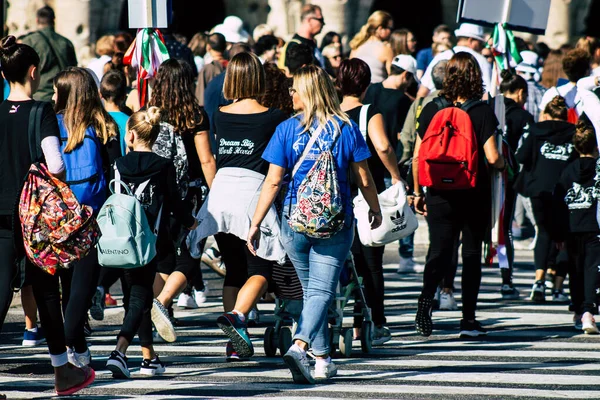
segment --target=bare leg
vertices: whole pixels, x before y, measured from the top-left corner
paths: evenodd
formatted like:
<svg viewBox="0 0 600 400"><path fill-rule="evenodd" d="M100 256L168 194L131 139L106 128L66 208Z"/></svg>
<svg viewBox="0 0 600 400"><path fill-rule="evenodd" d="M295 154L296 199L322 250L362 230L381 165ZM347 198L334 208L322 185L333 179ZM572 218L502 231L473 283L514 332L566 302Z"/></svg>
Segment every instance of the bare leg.
<svg viewBox="0 0 600 400"><path fill-rule="evenodd" d="M266 291L268 287L268 282L263 276L255 275L248 279L237 295L237 299L235 302L235 309L245 314L249 313Z"/></svg>
<svg viewBox="0 0 600 400"><path fill-rule="evenodd" d="M241 289L236 287L224 286L223 289L223 305L225 313L234 310L237 299L238 294Z"/></svg>
<svg viewBox="0 0 600 400"><path fill-rule="evenodd" d="M162 291L165 285L165 284L169 277L169 275L160 273L156 273L154 282L153 287L153 289L154 297L158 297Z"/></svg>
<svg viewBox="0 0 600 400"><path fill-rule="evenodd" d="M156 296L159 302L165 306L165 307L169 307L176 296L184 290L187 284L187 279L185 275L180 272L176 271L169 275L165 282L163 287L158 296ZM155 281L155 290L156 288L156 279Z"/></svg>
<svg viewBox="0 0 600 400"><path fill-rule="evenodd" d="M151 360L155 358L156 356L153 346L146 347L142 346L142 353L143 359L147 359Z"/></svg>
<svg viewBox="0 0 600 400"><path fill-rule="evenodd" d="M26 329L32 329L37 327L37 304L33 294L32 286L30 285L22 288L21 293L21 301L25 316Z"/></svg>

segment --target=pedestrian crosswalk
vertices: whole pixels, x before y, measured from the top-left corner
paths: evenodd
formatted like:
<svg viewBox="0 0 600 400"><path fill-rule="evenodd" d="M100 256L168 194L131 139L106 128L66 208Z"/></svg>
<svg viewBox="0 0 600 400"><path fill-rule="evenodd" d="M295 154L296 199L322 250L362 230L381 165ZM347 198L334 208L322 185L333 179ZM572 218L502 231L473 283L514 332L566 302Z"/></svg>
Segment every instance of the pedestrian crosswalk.
<svg viewBox="0 0 600 400"><path fill-rule="evenodd" d="M339 375L323 385L295 385L280 357L265 357L263 343L265 328L273 324L272 304L260 304L261 320L260 325L248 328L257 353L250 361L226 363L224 356L226 337L217 327L215 321L221 310L217 288L222 282L216 275L207 275L213 297L198 310L174 309L179 322L177 343L157 343L156 350L167 365L166 375L146 378L138 374L142 352L135 341L128 352L131 380L114 380L104 366L108 355L114 348L123 308L107 309L105 322L92 321L93 335L90 339L94 367L97 372L95 385L81 392L80 398L107 399L124 399L140 397L147 399L169 399L239 397L301 399L311 398L494 399L600 399L600 336L585 335L574 329L567 304L534 304L525 299L531 286L533 271L529 265L517 267L514 280L521 292L521 300L501 301L499 272L493 268L485 268L477 318L490 330L485 339L465 340L457 338L461 311L445 311L433 312L434 330L430 338L419 337L414 330L414 315L422 278L421 274L396 275L396 263L385 266L386 288L386 309L392 340L366 354L361 352L359 341L355 341L351 358L335 358ZM13 308L0 341L0 391L10 398L47 398L53 395L53 382L46 348L22 348L19 340L22 312ZM460 272L455 285L460 289ZM349 318L345 322L349 328L353 322Z"/></svg>

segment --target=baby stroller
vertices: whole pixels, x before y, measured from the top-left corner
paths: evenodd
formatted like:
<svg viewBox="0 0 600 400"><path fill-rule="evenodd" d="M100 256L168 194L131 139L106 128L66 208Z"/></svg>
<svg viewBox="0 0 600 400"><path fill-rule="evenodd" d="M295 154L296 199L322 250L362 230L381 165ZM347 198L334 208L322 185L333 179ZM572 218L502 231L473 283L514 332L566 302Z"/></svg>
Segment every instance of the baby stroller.
<svg viewBox="0 0 600 400"><path fill-rule="evenodd" d="M343 328L343 323L344 311L351 299L357 303L361 312L356 314L353 309L351 316L362 316L363 320L361 328L360 340L362 353L369 353L372 348L372 340L373 326L371 314L371 310L367 305L366 299L363 291L362 278L358 275L352 254L353 253L349 253L341 274L336 297L329 310L330 338L330 346L332 355L337 348L343 357L350 357L352 352L353 336L353 328Z"/></svg>
<svg viewBox="0 0 600 400"><path fill-rule="evenodd" d="M284 355L292 344L292 339L296 329L297 321L299 320L303 305L303 290L292 263L287 256L284 265L278 265L273 268L272 277L276 299L274 313L276 324L267 328L264 335L264 346L265 354L269 357L275 357L278 349L281 356Z"/></svg>

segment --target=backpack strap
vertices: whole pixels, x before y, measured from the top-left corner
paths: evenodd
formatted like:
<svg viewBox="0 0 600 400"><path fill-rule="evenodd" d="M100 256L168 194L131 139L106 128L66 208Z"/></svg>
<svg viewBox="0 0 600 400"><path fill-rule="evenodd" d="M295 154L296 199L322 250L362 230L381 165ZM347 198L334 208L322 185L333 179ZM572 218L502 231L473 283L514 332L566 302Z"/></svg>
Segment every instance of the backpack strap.
<svg viewBox="0 0 600 400"><path fill-rule="evenodd" d="M304 149L302 154L296 163L294 167L291 176L292 180L299 168L304 161L318 138L323 130L323 127L320 125L311 136L309 141Z"/></svg>
<svg viewBox="0 0 600 400"><path fill-rule="evenodd" d="M463 103L462 103L460 108L464 111L467 112L476 106L477 106L484 103L479 100L472 100L470 99Z"/></svg>
<svg viewBox="0 0 600 400"><path fill-rule="evenodd" d="M43 40L48 46L53 54L56 58L59 64L60 70L64 70L65 68L69 66L66 59L63 56L61 52L56 50L51 40L40 30L36 31L43 39Z"/></svg>
<svg viewBox="0 0 600 400"><path fill-rule="evenodd" d="M115 172L114 173L115 176L113 180L109 183L109 187L112 193L115 194L121 194L121 187L125 188L126 194L133 196L132 192L131 191L122 181L116 164L115 162L113 167ZM111 187L111 184L113 184L114 182L114 191Z"/></svg>
<svg viewBox="0 0 600 400"><path fill-rule="evenodd" d="M452 106L452 105L446 98L442 96L438 96L433 99L434 105L435 103L438 108L438 112L439 111L445 108Z"/></svg>
<svg viewBox="0 0 600 400"><path fill-rule="evenodd" d="M368 123L367 118L368 110L370 106L370 104L366 104L361 107L359 121L359 128L362 135L366 142L367 138L367 129Z"/></svg>
<svg viewBox="0 0 600 400"><path fill-rule="evenodd" d="M29 114L28 133L29 146L30 156L33 164L34 163L42 159L42 155L40 150L41 140L41 128L42 116L45 104L46 103L40 102L35 102Z"/></svg>

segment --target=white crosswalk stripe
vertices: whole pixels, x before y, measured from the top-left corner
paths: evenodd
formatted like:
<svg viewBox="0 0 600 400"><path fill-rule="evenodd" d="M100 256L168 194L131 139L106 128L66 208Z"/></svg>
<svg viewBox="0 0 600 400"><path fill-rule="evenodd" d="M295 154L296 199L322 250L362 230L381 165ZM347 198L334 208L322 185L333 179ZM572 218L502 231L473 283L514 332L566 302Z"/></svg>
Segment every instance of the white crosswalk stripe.
<svg viewBox="0 0 600 400"><path fill-rule="evenodd" d="M516 271L514 280L521 291L521 300L502 301L499 294L500 281L497 269L485 268L477 317L489 330L489 336L481 340L464 340L457 338L461 312L434 312L434 332L430 338L419 337L414 330L414 313L423 275L415 274L400 276L395 273L395 263L386 267L386 309L392 340L368 354L361 353L359 341L355 341L352 358L335 358L340 373L328 384L310 386L296 385L279 357L265 358L262 340L265 328L273 324L272 304L261 304L261 325L249 329L257 353L249 362L228 363L224 361L225 336L217 327L215 321L220 312L220 298L213 297L199 310L176 310L175 314L181 324L177 329L179 338L175 344L158 343L155 349L167 366L167 373L161 377L145 378L138 374L142 354L137 341L131 346L128 355L133 380L114 380L104 364L115 343L123 308L108 309L105 322L92 324L95 334L89 339L97 377L93 386L81 392L81 397L99 399L127 398L167 399L239 397L300 399L313 398L354 398L459 399L600 399L600 336L585 335L573 328L572 315L565 304L533 304L527 300L534 272L527 267ZM53 382L46 348L22 348L18 339L21 310L10 311L8 327L16 333L3 334L0 349L0 392L11 398L47 398L53 395ZM208 275L213 295L221 281L213 275ZM345 324L350 327L353 319L347 317ZM460 289L460 273L455 284Z"/></svg>

